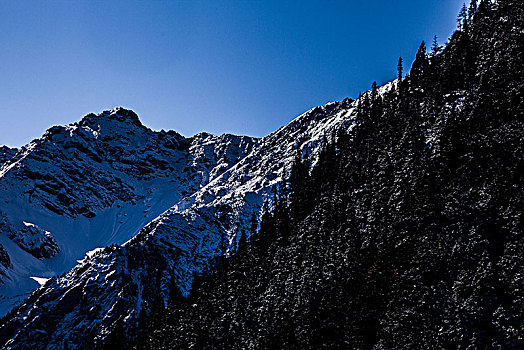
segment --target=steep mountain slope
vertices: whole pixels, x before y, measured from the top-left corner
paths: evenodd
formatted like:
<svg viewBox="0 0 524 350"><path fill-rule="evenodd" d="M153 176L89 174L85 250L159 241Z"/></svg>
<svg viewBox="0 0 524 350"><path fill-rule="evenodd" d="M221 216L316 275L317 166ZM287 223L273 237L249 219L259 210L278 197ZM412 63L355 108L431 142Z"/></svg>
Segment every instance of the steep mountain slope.
<svg viewBox="0 0 524 350"><path fill-rule="evenodd" d="M522 218L524 203L524 113L522 99L524 95L524 2L502 1L495 3L484 1L472 12L462 30L455 33L441 54L427 55L422 44L410 74L391 93L379 94L374 91L362 100L351 132L342 135L320 155L317 167L310 172L309 164L298 159L285 188L280 191L273 212L264 214L259 232L242 242L232 256L219 258L214 268L197 278L189 298L183 298L174 290L166 308L156 307L151 318L140 325L138 339L117 324L105 344L106 350L118 343L141 349L489 349L522 349L524 329L524 240Z"/></svg>
<svg viewBox="0 0 524 350"><path fill-rule="evenodd" d="M258 140L252 138L229 135L215 136L203 133L187 139L174 132L155 132L143 126L133 111L118 108L97 115L91 114L84 117L80 122L65 126L52 127L40 138L16 151L9 149L5 152L7 160L0 169L0 242L10 258L10 266L1 279L2 309L4 313L25 294L39 285L29 277L50 278L71 268L90 250L112 244L120 244L132 237L149 222L181 199L197 191L249 153Z"/></svg>
<svg viewBox="0 0 524 350"><path fill-rule="evenodd" d="M50 281L31 296L22 307L8 317L15 316L3 330L2 336L10 338L18 325L25 324L27 332L18 333L10 343L15 347L33 346L37 344L48 344L47 348L60 348L67 344L80 344L84 349L93 346L93 340L104 338L117 320L125 318L125 326L130 329L136 326L139 318L150 313L156 299L160 296L166 299L170 289L175 286L187 294L195 272L204 270L211 259L229 246L234 248L239 233L251 229L253 217L258 215L266 198L270 197L271 189L283 179L289 170L298 148L313 161L317 158L324 138L329 138L340 128L348 129L352 124L356 106L356 101L345 100L312 109L279 130L256 142L248 155L223 172L210 172L209 182L191 195L183 198L171 208L150 223L139 233L121 247L114 246L94 252L68 273ZM393 84L383 87L384 91L391 88Z"/></svg>

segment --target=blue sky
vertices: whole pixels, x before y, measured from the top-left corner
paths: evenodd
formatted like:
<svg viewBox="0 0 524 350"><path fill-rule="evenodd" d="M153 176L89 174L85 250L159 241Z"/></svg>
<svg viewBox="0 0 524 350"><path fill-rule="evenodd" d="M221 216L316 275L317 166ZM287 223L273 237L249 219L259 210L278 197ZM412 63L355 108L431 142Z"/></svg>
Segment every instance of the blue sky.
<svg viewBox="0 0 524 350"><path fill-rule="evenodd" d="M397 57L402 55L409 66L422 39L430 42L436 33L443 43L452 33L456 25L455 19L463 1L451 0L287 1L53 1L1 1L0 7L0 143L18 147L41 135L49 126L77 121L85 114L121 106L135 110L146 125L154 129L173 129L187 136L203 131L219 134L225 132L261 136L270 133L311 107L347 97L354 97L368 88L375 79L379 85L395 78Z"/></svg>

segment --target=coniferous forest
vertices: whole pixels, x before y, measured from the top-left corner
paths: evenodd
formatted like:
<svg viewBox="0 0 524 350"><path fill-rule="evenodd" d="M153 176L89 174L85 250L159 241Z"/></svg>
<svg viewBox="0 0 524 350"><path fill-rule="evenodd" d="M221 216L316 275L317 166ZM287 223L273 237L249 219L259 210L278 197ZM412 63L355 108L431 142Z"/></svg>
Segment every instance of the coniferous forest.
<svg viewBox="0 0 524 350"><path fill-rule="evenodd" d="M461 10L458 29L443 48L435 41L429 51L423 42L408 75L403 76L402 58L399 62L399 80L391 91L379 94L376 84L358 99L357 125L349 132L340 132L324 147L319 162L314 167L297 155L289 178L274 190L273 207L265 213L259 226L254 220L251 232L243 232L236 250L215 259L205 273L195 277L190 297L185 297L173 286L166 305L160 297L149 315L144 315L133 333L125 332L118 321L102 348L198 349L455 349L519 349L524 343L523 211L524 207L524 71L523 67L524 5L521 0L481 1Z"/></svg>

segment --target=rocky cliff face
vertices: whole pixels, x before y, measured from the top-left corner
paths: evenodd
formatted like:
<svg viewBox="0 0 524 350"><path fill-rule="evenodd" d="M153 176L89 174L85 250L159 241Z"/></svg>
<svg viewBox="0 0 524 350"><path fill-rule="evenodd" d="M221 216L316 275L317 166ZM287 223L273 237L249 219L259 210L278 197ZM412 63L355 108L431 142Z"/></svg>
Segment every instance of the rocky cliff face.
<svg viewBox="0 0 524 350"><path fill-rule="evenodd" d="M15 231L8 237L29 253L39 259L47 259L56 256L60 251L55 239L51 233L31 223L23 222L24 227L18 231Z"/></svg>
<svg viewBox="0 0 524 350"><path fill-rule="evenodd" d="M6 162L13 156L16 154L17 149L8 147L8 146L3 145L1 146L0 147L0 167Z"/></svg>
<svg viewBox="0 0 524 350"><path fill-rule="evenodd" d="M0 277L3 277L5 274L6 269L9 268L10 264L10 259L8 254L4 247L1 244L0 247Z"/></svg>

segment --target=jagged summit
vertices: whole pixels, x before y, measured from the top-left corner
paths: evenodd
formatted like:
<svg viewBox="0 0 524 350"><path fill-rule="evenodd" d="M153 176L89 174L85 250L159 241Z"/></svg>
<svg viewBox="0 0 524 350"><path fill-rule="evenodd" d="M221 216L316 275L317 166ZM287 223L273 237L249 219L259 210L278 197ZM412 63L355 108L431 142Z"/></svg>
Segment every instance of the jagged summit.
<svg viewBox="0 0 524 350"><path fill-rule="evenodd" d="M206 185L249 153L257 139L229 135L186 138L173 131L154 131L142 125L136 113L121 107L99 113L86 115L80 122L48 128L44 135L18 150L5 147L0 149L3 163L0 169L0 216L3 220L0 226L0 243L11 262L5 274L0 274L0 313L5 311L39 285L30 277L48 278L68 270L90 250L112 244L123 244L149 222L184 198ZM25 223L31 223L29 230Z"/></svg>
<svg viewBox="0 0 524 350"><path fill-rule="evenodd" d="M80 126L90 126L95 125L105 120L110 120L128 124L133 125L139 127L144 127L137 114L133 111L129 109L122 107L116 107L110 110L105 110L101 113L98 114L90 113L83 117L79 123Z"/></svg>

